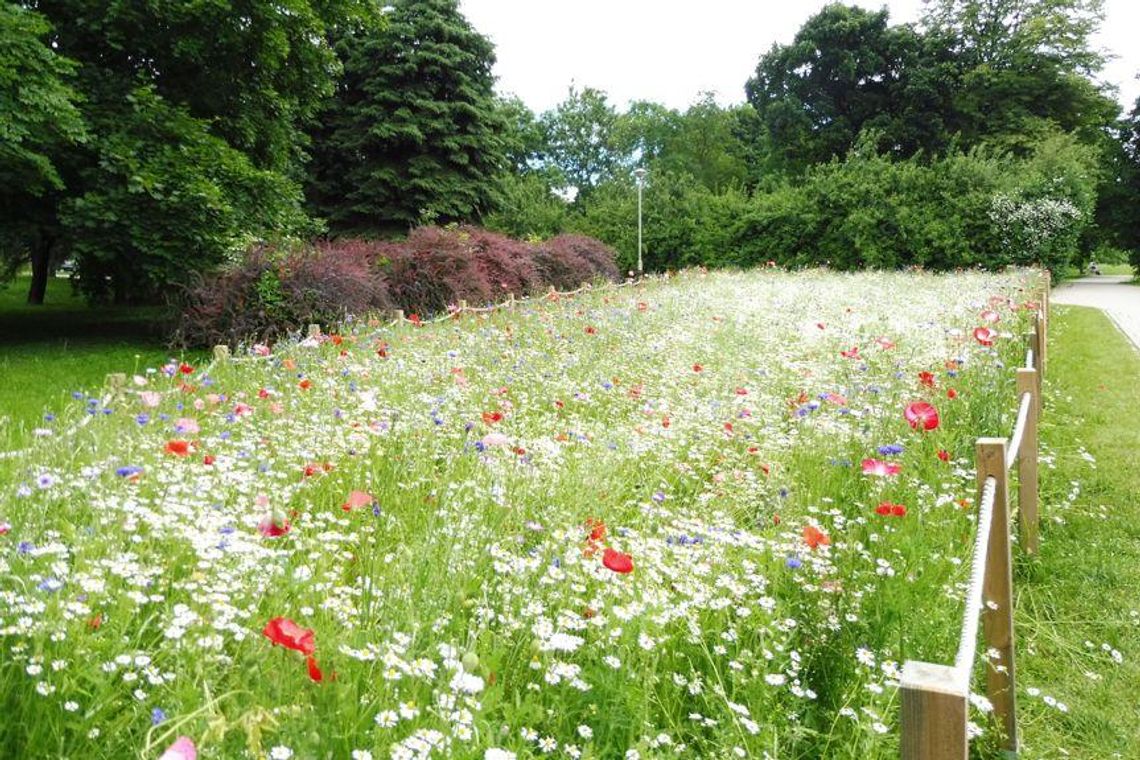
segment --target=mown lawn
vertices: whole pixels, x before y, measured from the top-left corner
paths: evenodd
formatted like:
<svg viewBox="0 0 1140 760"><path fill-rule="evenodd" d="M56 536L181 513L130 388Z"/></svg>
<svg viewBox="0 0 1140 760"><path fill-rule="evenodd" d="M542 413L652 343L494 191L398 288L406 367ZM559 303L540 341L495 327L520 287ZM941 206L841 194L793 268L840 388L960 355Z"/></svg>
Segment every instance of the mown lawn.
<svg viewBox="0 0 1140 760"><path fill-rule="evenodd" d="M161 328L164 312L159 308L122 308L90 309L72 290L67 280L52 278L44 306L29 306L25 302L29 278L23 275L0 289L0 451L18 448L26 442L47 414L59 409L74 391L86 391L101 387L108 372L128 372L161 363L170 354L163 346Z"/></svg>
<svg viewBox="0 0 1140 760"><path fill-rule="evenodd" d="M1021 562L1015 582L1017 598L1019 708L1024 758L1135 758L1140 756L1140 704L1135 693L1140 680L1140 472L1135 455L1140 446L1140 422L1136 400L1140 381L1140 356L1099 310L1080 307L1056 307L1053 318L1042 435L1047 459L1042 471L1042 547L1039 559Z"/></svg>

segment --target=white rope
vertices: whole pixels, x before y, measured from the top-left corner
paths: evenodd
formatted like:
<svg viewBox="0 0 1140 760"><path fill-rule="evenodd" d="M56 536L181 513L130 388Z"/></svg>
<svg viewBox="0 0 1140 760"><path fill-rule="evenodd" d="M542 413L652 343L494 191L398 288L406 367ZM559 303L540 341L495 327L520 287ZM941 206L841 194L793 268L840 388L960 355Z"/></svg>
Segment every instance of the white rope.
<svg viewBox="0 0 1140 760"><path fill-rule="evenodd" d="M1011 440L1006 452L1005 469L1010 469L1017 460L1028 419L1032 398L1031 392L1026 392L1021 395L1020 405Z"/></svg>
<svg viewBox="0 0 1140 760"><path fill-rule="evenodd" d="M960 675L968 680L975 661L979 620L983 602L983 589L996 490L996 479L992 475L985 480L978 513L977 530L969 584L966 597L966 605L959 645L954 667Z"/></svg>

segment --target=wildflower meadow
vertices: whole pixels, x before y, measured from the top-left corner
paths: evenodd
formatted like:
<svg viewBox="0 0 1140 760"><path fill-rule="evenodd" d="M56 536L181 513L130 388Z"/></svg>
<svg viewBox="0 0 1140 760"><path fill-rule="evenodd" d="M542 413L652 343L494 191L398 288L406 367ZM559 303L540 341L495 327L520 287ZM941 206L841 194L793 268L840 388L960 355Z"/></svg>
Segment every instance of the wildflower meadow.
<svg viewBox="0 0 1140 760"><path fill-rule="evenodd" d="M1006 430L1014 413L1012 367L1019 359L1038 274L765 272L681 275L516 302L513 308L389 324L364 318L272 346L243 346L209 365L175 361L131 376L115 395L76 390L72 404L46 416L29 450L0 460L0 756L27 758L409 758L892 757L898 754L897 679L904 659L946 660L956 649L973 535L974 438ZM991 729L981 702L972 726L984 742Z"/></svg>

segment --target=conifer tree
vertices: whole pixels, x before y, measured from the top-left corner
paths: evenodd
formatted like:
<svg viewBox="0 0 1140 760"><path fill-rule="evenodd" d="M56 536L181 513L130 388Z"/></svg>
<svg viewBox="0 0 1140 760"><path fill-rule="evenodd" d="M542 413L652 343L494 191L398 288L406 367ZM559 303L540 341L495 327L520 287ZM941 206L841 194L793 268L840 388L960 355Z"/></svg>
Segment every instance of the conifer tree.
<svg viewBox="0 0 1140 760"><path fill-rule="evenodd" d="M477 218L487 209L505 160L493 87L493 43L475 31L458 10L457 0L397 0L381 24L347 32L336 45L344 67L344 77L314 129L308 199L315 213L326 218L333 233L381 234L401 231L418 222L444 222Z"/></svg>

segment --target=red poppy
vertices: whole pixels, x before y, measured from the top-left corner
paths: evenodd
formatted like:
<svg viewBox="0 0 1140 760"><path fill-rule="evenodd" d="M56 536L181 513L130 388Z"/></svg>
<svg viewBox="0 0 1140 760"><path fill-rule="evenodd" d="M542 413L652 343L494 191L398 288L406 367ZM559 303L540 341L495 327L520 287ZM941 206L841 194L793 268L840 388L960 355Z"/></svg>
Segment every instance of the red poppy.
<svg viewBox="0 0 1140 760"><path fill-rule="evenodd" d="M950 458L950 454L946 450L940 449L937 453L938 459L944 462L948 462Z"/></svg>
<svg viewBox="0 0 1140 760"><path fill-rule="evenodd" d="M923 371L918 374L920 385L933 388L935 384L935 377L933 373L928 371Z"/></svg>
<svg viewBox="0 0 1140 760"><path fill-rule="evenodd" d="M239 417L251 415L254 411L252 407L244 403L239 403L235 405L234 414Z"/></svg>
<svg viewBox="0 0 1140 760"><path fill-rule="evenodd" d="M859 354L859 350L858 346L853 346L852 348L845 350L841 351L840 353L842 357L852 359L856 359L860 358Z"/></svg>
<svg viewBox="0 0 1140 760"><path fill-rule="evenodd" d="M973 331L973 335L977 342L984 346L992 346L997 333L989 327L978 327Z"/></svg>
<svg viewBox="0 0 1140 760"><path fill-rule="evenodd" d="M892 504L885 502L878 505L875 510L877 515L884 516L888 516L891 514L891 510Z"/></svg>
<svg viewBox="0 0 1140 760"><path fill-rule="evenodd" d="M179 372L184 375L188 375L194 373L194 368L190 365L185 363L181 363L179 367Z"/></svg>
<svg viewBox="0 0 1140 760"><path fill-rule="evenodd" d="M958 392L953 388L947 389L947 398L952 400L957 398Z"/></svg>
<svg viewBox="0 0 1140 760"><path fill-rule="evenodd" d="M587 326L584 330L586 334L593 335L597 333L597 329L595 327L591 326Z"/></svg>
<svg viewBox="0 0 1140 760"><path fill-rule="evenodd" d="M559 400L556 399L554 402L554 406L559 409L563 409L565 405L563 401Z"/></svg>
<svg viewBox="0 0 1140 760"><path fill-rule="evenodd" d="M493 412L482 412L482 418L483 422L488 425L492 425L499 422L503 419L503 414L497 410Z"/></svg>
<svg viewBox="0 0 1140 760"><path fill-rule="evenodd" d="M879 476L893 476L901 473L901 464L868 458L861 461L862 472L865 474Z"/></svg>
<svg viewBox="0 0 1140 760"><path fill-rule="evenodd" d="M299 386L302 390L306 390L312 387L312 383L308 378L299 381Z"/></svg>
<svg viewBox="0 0 1140 760"><path fill-rule="evenodd" d="M315 632L311 629L302 628L289 618L279 617L269 620L261 633L273 643L309 656L315 652Z"/></svg>
<svg viewBox="0 0 1140 760"><path fill-rule="evenodd" d="M825 330L826 328L826 324L822 322L818 322L817 321L816 326L819 330Z"/></svg>
<svg viewBox="0 0 1140 760"><path fill-rule="evenodd" d="M270 394L268 390L264 388L260 388L258 392L258 396L260 399L264 399L268 398Z"/></svg>
<svg viewBox="0 0 1140 760"><path fill-rule="evenodd" d="M664 416L661 423L663 428L669 428L671 423L669 416Z"/></svg>
<svg viewBox="0 0 1140 760"><path fill-rule="evenodd" d="M816 550L821 545L830 545L830 538L823 532L814 526L810 525L806 525L803 530L803 538L810 549Z"/></svg>
<svg viewBox="0 0 1140 760"><path fill-rule="evenodd" d="M387 343L382 342L378 347L376 352L379 358L387 358L388 352L389 347Z"/></svg>
<svg viewBox="0 0 1140 760"><path fill-rule="evenodd" d="M203 464L207 466L213 465L216 460L215 456L211 455L205 455L203 458Z"/></svg>
<svg viewBox="0 0 1140 760"><path fill-rule="evenodd" d="M164 447L165 452L169 454L181 457L189 456L191 445L189 441L181 440L169 440Z"/></svg>
<svg viewBox="0 0 1140 760"><path fill-rule="evenodd" d="M938 428L940 423L939 415L935 407L926 402L913 402L904 409L904 417L913 429L928 431Z"/></svg>
<svg viewBox="0 0 1140 760"><path fill-rule="evenodd" d="M748 389L741 387L735 389L736 395L740 396L744 396L748 395Z"/></svg>
<svg viewBox="0 0 1140 760"><path fill-rule="evenodd" d="M646 311L648 308L648 304L644 302L638 302L637 305L637 310L640 311Z"/></svg>
<svg viewBox="0 0 1140 760"><path fill-rule="evenodd" d="M343 341L343 337L337 334L332 334L334 335L329 336L329 340L335 345L340 346Z"/></svg>
<svg viewBox="0 0 1140 760"><path fill-rule="evenodd" d="M633 564L631 556L607 547L603 554L603 565L607 568L617 573L623 574L627 574L633 571Z"/></svg>
<svg viewBox="0 0 1140 760"><path fill-rule="evenodd" d="M891 504L891 515L895 517L902 517L906 515L907 511L906 507L901 504Z"/></svg>
<svg viewBox="0 0 1140 760"><path fill-rule="evenodd" d="M369 493L357 490L353 490L349 495L345 503L342 505L342 509L347 512L351 512L355 508L363 507L372 504L375 500L373 496Z"/></svg>
<svg viewBox="0 0 1140 760"><path fill-rule="evenodd" d="M311 655L306 658L306 661L309 678L315 682L321 682L325 679L322 671L321 671L315 658Z"/></svg>
<svg viewBox="0 0 1140 760"><path fill-rule="evenodd" d="M422 325L422 320L418 315L413 313L407 317L407 320L413 324L413 325L418 327Z"/></svg>
<svg viewBox="0 0 1140 760"><path fill-rule="evenodd" d="M704 368L701 364L697 363L693 363L692 368L693 372L698 373L702 372Z"/></svg>
<svg viewBox="0 0 1140 760"><path fill-rule="evenodd" d="M92 630L98 630L101 626L103 622L103 613L97 613L87 621L88 628Z"/></svg>

